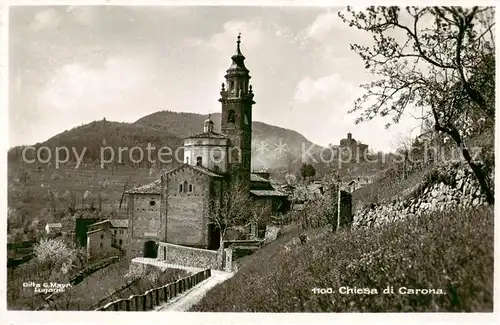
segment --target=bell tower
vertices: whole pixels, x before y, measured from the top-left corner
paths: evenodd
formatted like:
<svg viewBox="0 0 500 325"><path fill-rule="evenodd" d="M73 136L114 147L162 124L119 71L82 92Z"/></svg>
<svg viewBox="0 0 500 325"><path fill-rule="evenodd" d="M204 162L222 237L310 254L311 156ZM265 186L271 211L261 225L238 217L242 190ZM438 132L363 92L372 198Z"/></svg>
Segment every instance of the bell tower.
<svg viewBox="0 0 500 325"><path fill-rule="evenodd" d="M245 66L244 62L245 58L241 52L240 46L241 42L241 35L238 35L237 42L236 53L231 57L232 63L225 75L226 82L222 84L219 101L222 105L221 124L221 131L229 138L230 142L228 154L228 171L233 175L233 179L238 178L245 183L250 184L251 162L252 113L253 99L254 95L252 90L252 86L248 84L250 79L249 71Z"/></svg>

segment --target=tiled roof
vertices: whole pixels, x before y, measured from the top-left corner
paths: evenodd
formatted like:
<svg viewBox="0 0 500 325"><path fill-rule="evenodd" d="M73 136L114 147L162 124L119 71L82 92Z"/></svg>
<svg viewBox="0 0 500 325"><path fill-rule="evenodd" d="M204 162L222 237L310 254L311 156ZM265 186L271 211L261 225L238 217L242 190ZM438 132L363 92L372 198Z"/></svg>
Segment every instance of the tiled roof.
<svg viewBox="0 0 500 325"><path fill-rule="evenodd" d="M257 196L266 196L271 197L269 196L280 197L285 197L288 195L284 193L276 190L250 190L250 193Z"/></svg>
<svg viewBox="0 0 500 325"><path fill-rule="evenodd" d="M252 173L250 177L250 180L253 182L264 182L268 183L271 181L262 177Z"/></svg>
<svg viewBox="0 0 500 325"><path fill-rule="evenodd" d="M160 194L161 192L161 184L160 180L157 180L153 182L139 187L136 187L125 192L128 194Z"/></svg>
<svg viewBox="0 0 500 325"><path fill-rule="evenodd" d="M47 223L47 226L50 227L55 227L59 228L63 226L62 225L61 223Z"/></svg>
<svg viewBox="0 0 500 325"><path fill-rule="evenodd" d="M87 235L95 233L100 232L100 231L105 232L109 234L111 234L108 230L100 228L98 229L97 229L90 231L87 232Z"/></svg>
<svg viewBox="0 0 500 325"><path fill-rule="evenodd" d="M111 223L111 227L118 228L127 228L128 226L128 219L108 219L90 225L87 227L92 227L107 223Z"/></svg>
<svg viewBox="0 0 500 325"><path fill-rule="evenodd" d="M219 133L213 132L205 132L197 134L188 137L185 139L196 138L212 138L223 139L227 139L227 136L224 135Z"/></svg>
<svg viewBox="0 0 500 325"><path fill-rule="evenodd" d="M91 227L99 225L110 222L112 222L108 219L104 220L103 220L90 225L87 227Z"/></svg>
<svg viewBox="0 0 500 325"><path fill-rule="evenodd" d="M127 228L129 223L129 220L127 219L112 219L110 220L112 227L119 228Z"/></svg>
<svg viewBox="0 0 500 325"><path fill-rule="evenodd" d="M314 200L319 198L322 197L321 190L321 186L320 186L316 184L310 184L308 185L297 185L297 186L293 192L292 199L292 200L297 201L303 201Z"/></svg>

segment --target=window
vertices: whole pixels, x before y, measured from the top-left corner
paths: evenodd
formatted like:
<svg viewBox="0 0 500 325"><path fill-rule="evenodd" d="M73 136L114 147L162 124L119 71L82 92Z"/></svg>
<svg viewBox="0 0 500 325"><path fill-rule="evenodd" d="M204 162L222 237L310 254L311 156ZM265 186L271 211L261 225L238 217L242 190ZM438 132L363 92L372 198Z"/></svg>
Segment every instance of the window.
<svg viewBox="0 0 500 325"><path fill-rule="evenodd" d="M213 168L215 172L219 172L220 171L220 167L218 165L214 165L214 167Z"/></svg>
<svg viewBox="0 0 500 325"><path fill-rule="evenodd" d="M189 184L189 192L192 192L193 191L193 187L192 184Z"/></svg>
<svg viewBox="0 0 500 325"><path fill-rule="evenodd" d="M103 248L103 243L100 243L100 248Z"/></svg>
<svg viewBox="0 0 500 325"><path fill-rule="evenodd" d="M201 166L202 164L202 158L203 157L199 156L197 158L197 163L196 164L197 166Z"/></svg>
<svg viewBox="0 0 500 325"><path fill-rule="evenodd" d="M152 199L149 203L150 206L155 206L156 202L153 200Z"/></svg>
<svg viewBox="0 0 500 325"><path fill-rule="evenodd" d="M182 193L183 191L183 184L180 184L179 187L179 193Z"/></svg>
<svg viewBox="0 0 500 325"><path fill-rule="evenodd" d="M119 245L122 245L122 239L119 240Z"/></svg>
<svg viewBox="0 0 500 325"><path fill-rule="evenodd" d="M186 164L189 164L189 157L186 157Z"/></svg>
<svg viewBox="0 0 500 325"><path fill-rule="evenodd" d="M188 183L189 182L185 181L183 183L183 192L186 193L188 189Z"/></svg>
<svg viewBox="0 0 500 325"><path fill-rule="evenodd" d="M117 232L116 228L114 231L113 229L113 233L116 234Z"/></svg>
<svg viewBox="0 0 500 325"><path fill-rule="evenodd" d="M231 109L231 110L228 111L228 115L227 122L230 123L234 123L235 121L235 111Z"/></svg>
<svg viewBox="0 0 500 325"><path fill-rule="evenodd" d="M105 237L103 235L100 236L101 240Z"/></svg>

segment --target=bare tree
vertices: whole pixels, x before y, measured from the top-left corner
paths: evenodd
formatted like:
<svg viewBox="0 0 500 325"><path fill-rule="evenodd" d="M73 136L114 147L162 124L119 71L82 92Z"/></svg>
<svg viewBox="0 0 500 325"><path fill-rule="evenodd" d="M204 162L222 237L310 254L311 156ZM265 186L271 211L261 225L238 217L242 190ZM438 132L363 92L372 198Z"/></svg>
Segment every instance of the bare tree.
<svg viewBox="0 0 500 325"><path fill-rule="evenodd" d="M64 193L61 198L66 202L68 211L72 212L73 211L75 210L76 206L76 197L74 193L68 189L64 192Z"/></svg>
<svg viewBox="0 0 500 325"><path fill-rule="evenodd" d="M26 188L31 178L30 175L29 171L25 169L20 169L18 173L18 179L19 183L23 185L24 188Z"/></svg>
<svg viewBox="0 0 500 325"><path fill-rule="evenodd" d="M401 136L396 139L396 152L397 156L396 161L397 166L400 171L403 178L406 179L408 175L409 164L411 164L410 160L411 158L411 154L413 146L413 142L411 137L407 136Z"/></svg>
<svg viewBox="0 0 500 325"><path fill-rule="evenodd" d="M214 198L212 201L212 212L210 216L210 220L220 232L220 247L223 247L223 242L226 238L227 230L232 227L247 224L254 216L252 212L253 203L249 195L248 188L241 181L238 180L234 181L227 181L225 184L225 188L221 189L222 192L219 198Z"/></svg>
<svg viewBox="0 0 500 325"><path fill-rule="evenodd" d="M405 109L411 106L425 109L424 119L432 119L435 130L446 134L452 138L475 175L488 202L493 205L494 199L488 172L488 167L473 160L466 141L475 134L475 121L482 118L490 128L494 128L495 98L495 45L493 35L495 8L487 7L474 7L470 8L456 7L407 7L403 10L399 7L371 7L361 11L355 11L348 7L347 11L338 13L342 20L351 26L372 34L375 43L370 46L352 44L350 48L364 60L365 67L381 79L362 86L366 91L364 95L356 100L354 107L350 112L362 111L357 119L357 123L373 119L377 115L392 117L392 123L386 124L398 123Z"/></svg>
<svg viewBox="0 0 500 325"><path fill-rule="evenodd" d="M58 193L54 191L49 189L47 193L47 197L49 201L50 206L53 212L55 212L57 211L57 207Z"/></svg>
<svg viewBox="0 0 500 325"><path fill-rule="evenodd" d="M126 180L125 184L124 184L121 197L119 205L119 211L121 211L121 208L124 200L128 185L128 180Z"/></svg>

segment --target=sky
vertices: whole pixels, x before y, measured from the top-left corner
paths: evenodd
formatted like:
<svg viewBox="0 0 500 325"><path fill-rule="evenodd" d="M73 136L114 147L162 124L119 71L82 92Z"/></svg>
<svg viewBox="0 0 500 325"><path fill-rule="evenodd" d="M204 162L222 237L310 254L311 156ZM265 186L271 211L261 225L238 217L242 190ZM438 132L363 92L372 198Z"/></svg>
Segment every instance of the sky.
<svg viewBox="0 0 500 325"><path fill-rule="evenodd" d="M362 60L349 49L350 43L365 43L371 40L370 35L347 26L337 16L338 8L316 7L217 7L49 6L10 7L9 24L9 146L42 142L58 133L76 126L105 118L112 121L133 122L146 115L163 110L206 114L220 111L219 95L221 84L236 47L236 36L241 33L241 48L251 75L256 104L253 109L254 120L298 131L311 141L320 145L337 144L350 131L354 138L377 150L392 150L398 138L412 132L421 123L409 115L387 130L382 117L355 126L356 114L346 114L361 93L359 85L376 79L364 67Z"/></svg>

